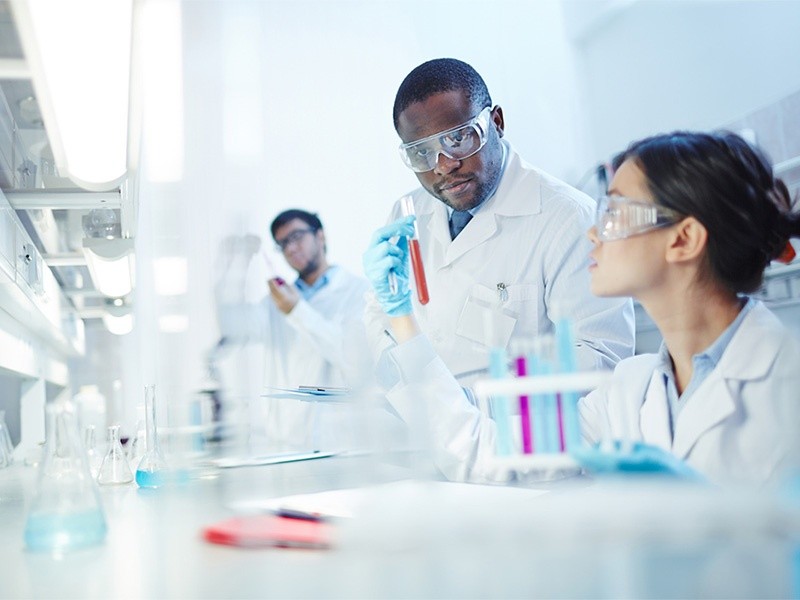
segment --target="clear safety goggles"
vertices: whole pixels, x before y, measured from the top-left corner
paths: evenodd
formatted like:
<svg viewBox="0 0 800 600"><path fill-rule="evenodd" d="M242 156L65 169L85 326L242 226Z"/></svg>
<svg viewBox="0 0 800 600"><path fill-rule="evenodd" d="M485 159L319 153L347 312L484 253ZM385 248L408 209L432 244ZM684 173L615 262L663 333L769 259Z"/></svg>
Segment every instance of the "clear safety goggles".
<svg viewBox="0 0 800 600"><path fill-rule="evenodd" d="M643 201L635 200L620 196L604 196L598 202L596 216L597 237L602 241L610 241L623 239L677 223L683 216L675 211L658 205Z"/></svg>
<svg viewBox="0 0 800 600"><path fill-rule="evenodd" d="M486 142L490 123L491 107L486 107L476 116L467 122L442 132L405 144L401 144L399 148L400 154L406 166L416 172L428 172L436 167L440 153L453 160L463 160L473 155L482 149Z"/></svg>
<svg viewBox="0 0 800 600"><path fill-rule="evenodd" d="M277 251L283 252L291 245L297 243L307 234L312 234L316 232L313 228L308 228L304 229L299 229L292 232L284 238L280 240L276 240L276 243L275 247Z"/></svg>

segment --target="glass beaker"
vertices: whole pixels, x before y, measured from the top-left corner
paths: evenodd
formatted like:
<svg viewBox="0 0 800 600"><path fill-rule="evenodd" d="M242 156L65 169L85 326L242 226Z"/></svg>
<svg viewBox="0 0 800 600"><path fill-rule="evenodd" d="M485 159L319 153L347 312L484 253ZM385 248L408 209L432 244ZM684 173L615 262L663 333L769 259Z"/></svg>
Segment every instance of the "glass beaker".
<svg viewBox="0 0 800 600"><path fill-rule="evenodd" d="M102 462L97 479L101 485L124 484L133 481L133 476L124 453L120 442L119 425L114 425L108 427L108 450Z"/></svg>
<svg viewBox="0 0 800 600"><path fill-rule="evenodd" d="M97 544L103 541L107 532L107 528L97 487L90 473L87 456L79 435L74 407L67 400L46 404L47 429L43 456L39 468L36 491L29 510L24 533L25 544L30 550L60 552Z"/></svg>
<svg viewBox="0 0 800 600"><path fill-rule="evenodd" d="M157 436L155 386L151 384L145 387L146 435L147 450L138 465L135 476L137 484L143 488L157 488L163 486L166 481L167 464L160 450Z"/></svg>

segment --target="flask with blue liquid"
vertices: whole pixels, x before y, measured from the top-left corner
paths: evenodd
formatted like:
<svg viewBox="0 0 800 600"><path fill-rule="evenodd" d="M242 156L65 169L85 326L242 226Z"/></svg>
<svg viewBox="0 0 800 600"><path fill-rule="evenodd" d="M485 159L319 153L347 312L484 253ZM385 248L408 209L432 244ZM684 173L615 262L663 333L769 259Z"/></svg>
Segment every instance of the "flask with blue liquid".
<svg viewBox="0 0 800 600"><path fill-rule="evenodd" d="M106 538L107 527L96 483L90 472L87 454L80 438L74 407L67 401L57 401L46 405L47 426L44 453L39 469L35 494L30 506L24 533L25 544L29 550L59 553L101 543Z"/></svg>
<svg viewBox="0 0 800 600"><path fill-rule="evenodd" d="M167 469L167 464L161 452L157 436L156 411L155 385L145 385L146 448L148 449L140 461L135 474L136 483L142 488L160 488L166 483Z"/></svg>

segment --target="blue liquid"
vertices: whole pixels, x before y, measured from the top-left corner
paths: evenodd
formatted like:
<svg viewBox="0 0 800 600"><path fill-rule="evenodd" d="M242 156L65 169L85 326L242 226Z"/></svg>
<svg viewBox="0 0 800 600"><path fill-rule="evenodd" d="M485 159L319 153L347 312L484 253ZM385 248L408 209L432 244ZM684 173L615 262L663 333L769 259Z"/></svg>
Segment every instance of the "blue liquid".
<svg viewBox="0 0 800 600"><path fill-rule="evenodd" d="M144 488L157 488L161 487L165 484L166 480L164 476L160 470L152 471L142 470L140 469L136 471L135 478L139 487Z"/></svg>
<svg viewBox="0 0 800 600"><path fill-rule="evenodd" d="M106 536L107 528L103 513L99 509L82 513L68 514L30 514L26 523L24 538L27 548L34 551L72 550L101 543Z"/></svg>

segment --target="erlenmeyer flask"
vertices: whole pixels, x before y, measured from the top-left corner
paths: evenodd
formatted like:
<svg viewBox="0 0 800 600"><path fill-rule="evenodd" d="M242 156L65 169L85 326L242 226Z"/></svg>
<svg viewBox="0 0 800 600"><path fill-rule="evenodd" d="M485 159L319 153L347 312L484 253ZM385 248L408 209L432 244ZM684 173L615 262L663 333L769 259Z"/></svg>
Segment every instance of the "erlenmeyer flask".
<svg viewBox="0 0 800 600"><path fill-rule="evenodd" d="M43 456L39 468L36 492L30 506L25 528L24 537L27 547L32 550L60 552L100 543L104 540L107 528L96 483L90 473L86 452L80 440L75 413L71 404L65 400L46 404L47 430Z"/></svg>
<svg viewBox="0 0 800 600"><path fill-rule="evenodd" d="M5 411L0 409L0 468L10 465L13 461L14 446L11 441L10 434L5 419Z"/></svg>
<svg viewBox="0 0 800 600"><path fill-rule="evenodd" d="M114 425L108 427L108 450L102 462L97 479L101 485L124 484L133 481L133 476L124 453L120 442L119 425Z"/></svg>
<svg viewBox="0 0 800 600"><path fill-rule="evenodd" d="M143 488L157 488L163 486L166 481L167 467L166 462L160 450L157 435L155 389L155 385L146 385L145 389L146 437L147 451L139 463L135 476L137 484Z"/></svg>

